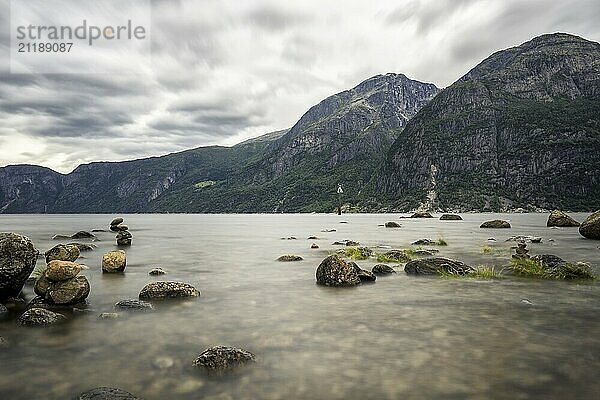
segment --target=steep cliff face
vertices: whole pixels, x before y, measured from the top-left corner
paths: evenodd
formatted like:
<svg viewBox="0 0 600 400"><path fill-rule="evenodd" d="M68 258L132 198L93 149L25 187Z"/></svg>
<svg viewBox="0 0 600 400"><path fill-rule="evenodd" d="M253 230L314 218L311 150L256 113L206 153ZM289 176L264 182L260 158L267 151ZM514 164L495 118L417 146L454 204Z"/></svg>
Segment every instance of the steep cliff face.
<svg viewBox="0 0 600 400"><path fill-rule="evenodd" d="M600 44L565 34L552 34L536 38L520 46L496 53L484 61L451 86L444 90L412 119L391 147L385 167L377 186L388 195L387 199L397 208L410 208L424 202L428 192L432 190L432 169L435 169L435 207L446 209L481 210L498 210L518 206L532 205L547 208L587 209L600 207L600 109Z"/></svg>
<svg viewBox="0 0 600 400"><path fill-rule="evenodd" d="M20 165L18 166L8 166L0 169L0 213L42 213L52 207L57 198L64 188L64 175L58 173L50 169L43 167L27 165Z"/></svg>

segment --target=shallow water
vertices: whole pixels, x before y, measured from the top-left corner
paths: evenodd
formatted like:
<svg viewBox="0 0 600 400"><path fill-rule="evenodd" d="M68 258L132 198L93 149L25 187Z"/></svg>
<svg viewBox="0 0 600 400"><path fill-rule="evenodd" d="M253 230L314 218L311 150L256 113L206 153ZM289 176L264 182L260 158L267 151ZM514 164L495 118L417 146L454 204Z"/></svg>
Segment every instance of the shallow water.
<svg viewBox="0 0 600 400"><path fill-rule="evenodd" d="M395 276L378 278L377 283L350 288L326 288L315 285L315 268L328 253L340 247L331 245L335 240L352 239L368 246L408 247L414 239L444 237L450 246L440 248L440 255L462 260L472 265L508 263L511 255L509 235L543 236L544 243L527 245L532 254L552 253L571 261L588 261L600 273L600 242L582 239L575 228L551 229L545 227L546 214L464 214L465 221L401 220L402 229L387 229L377 225L397 219L399 215L124 215L133 235L133 245L128 251L128 265L124 275L101 275L101 255L115 248L113 232L98 233L97 249L79 260L91 268L82 272L90 281L89 313L74 314L66 324L41 330L15 326L16 312L0 323L0 333L10 344L0 348L0 399L65 399L96 386L120 387L146 399L511 399L597 399L600 392L600 283L584 284L510 278L498 281L458 280L408 277L399 269ZM57 243L49 238L56 234L107 227L113 215L52 215L20 216L0 215L0 231L13 231L29 236L42 253ZM155 313L131 315L117 321L97 320L99 313L112 311L115 301L136 297L146 283L158 280L177 280L193 283L203 294L193 301L159 303ZM218 344L242 347L258 355L258 364L222 378L206 376L191 366L194 358L206 348ZM482 221L497 218L510 219L513 229L487 230L478 228ZM281 263L273 260L287 253L302 255L303 262ZM147 272L158 265L169 272L163 277L150 277ZM174 361L170 368L158 368L162 357ZM371 269L376 260L358 262L363 269ZM482 254L484 244L494 247L492 254ZM323 228L334 228L336 232L322 233ZM33 298L31 288L26 289L27 298ZM321 249L308 248L315 241ZM306 240L314 234L321 240ZM298 240L281 240L294 235ZM585 215L573 214L580 221Z"/></svg>

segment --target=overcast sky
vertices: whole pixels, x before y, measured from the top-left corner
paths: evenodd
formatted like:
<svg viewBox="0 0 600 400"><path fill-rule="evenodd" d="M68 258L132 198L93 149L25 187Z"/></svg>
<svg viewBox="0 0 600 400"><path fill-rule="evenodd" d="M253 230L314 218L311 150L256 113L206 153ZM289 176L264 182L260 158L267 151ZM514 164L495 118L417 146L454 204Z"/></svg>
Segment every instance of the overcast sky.
<svg viewBox="0 0 600 400"><path fill-rule="evenodd" d="M151 26L152 54L150 63L133 53L112 58L105 62L136 67L136 74L11 74L7 62L10 43L10 0L0 0L0 166L22 163L43 165L61 172L69 172L80 163L104 160L116 161L162 154L210 144L231 145L248 138L292 126L307 109L329 95L352 87L373 75L390 72L403 73L410 78L446 87L496 50L514 46L541 34L562 31L600 42L600 0L306 0L291 2L276 0L251 0L153 1ZM42 16L57 11L55 3L48 0L48 10L38 10Z"/></svg>

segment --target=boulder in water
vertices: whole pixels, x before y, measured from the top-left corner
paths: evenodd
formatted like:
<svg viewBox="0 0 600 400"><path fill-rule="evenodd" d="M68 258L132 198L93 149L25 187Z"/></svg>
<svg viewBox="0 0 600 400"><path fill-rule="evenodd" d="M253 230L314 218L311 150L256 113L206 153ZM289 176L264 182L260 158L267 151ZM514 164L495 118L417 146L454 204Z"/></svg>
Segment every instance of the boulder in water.
<svg viewBox="0 0 600 400"><path fill-rule="evenodd" d="M277 260L277 261L284 262L294 262L301 261L304 259L300 256L294 255L281 255Z"/></svg>
<svg viewBox="0 0 600 400"><path fill-rule="evenodd" d="M331 255L322 261L316 271L316 278L317 284L321 285L338 287L339 286L353 286L359 284L361 282L356 271L352 266L337 255Z"/></svg>
<svg viewBox="0 0 600 400"><path fill-rule="evenodd" d="M387 265L383 264L377 264L372 268L371 272L376 275L382 276L396 273L396 271L391 267Z"/></svg>
<svg viewBox="0 0 600 400"><path fill-rule="evenodd" d="M131 299L126 300L122 300L116 303L114 307L118 310L127 311L154 311L154 306L150 303L141 300Z"/></svg>
<svg viewBox="0 0 600 400"><path fill-rule="evenodd" d="M45 277L51 281L63 281L71 279L77 276L81 271L81 266L75 262L54 260L49 262L47 267L44 273Z"/></svg>
<svg viewBox="0 0 600 400"><path fill-rule="evenodd" d="M386 222L384 226L387 228L399 228L402 226L399 223L392 221L388 222Z"/></svg>
<svg viewBox="0 0 600 400"><path fill-rule="evenodd" d="M585 221L581 225L579 228L579 231L581 235L589 239L600 240L600 210L587 217Z"/></svg>
<svg viewBox="0 0 600 400"><path fill-rule="evenodd" d="M255 355L248 351L243 349L233 347L221 346L216 346L204 350L196 359L193 364L196 367L201 367L210 372L224 372L249 363L254 363L256 359Z"/></svg>
<svg viewBox="0 0 600 400"><path fill-rule="evenodd" d="M63 314L57 313L51 311L43 308L31 308L23 313L17 320L17 324L21 326L46 326L55 324L64 321L66 318Z"/></svg>
<svg viewBox="0 0 600 400"><path fill-rule="evenodd" d="M481 224L480 228L493 228L497 229L506 228L511 228L511 226L509 222L502 220L490 220L492 221L487 221Z"/></svg>
<svg viewBox="0 0 600 400"><path fill-rule="evenodd" d="M148 274L151 275L156 276L161 275L165 275L166 273L166 271L159 267L150 270Z"/></svg>
<svg viewBox="0 0 600 400"><path fill-rule="evenodd" d="M410 218L433 218L433 217L429 212L423 211L416 211L418 212L413 213Z"/></svg>
<svg viewBox="0 0 600 400"><path fill-rule="evenodd" d="M95 238L95 235L89 232L85 231L80 231L70 236L71 239L88 239Z"/></svg>
<svg viewBox="0 0 600 400"><path fill-rule="evenodd" d="M142 400L128 392L121 389L108 387L98 387L85 392L80 394L76 399L79 400Z"/></svg>
<svg viewBox="0 0 600 400"><path fill-rule="evenodd" d="M76 276L78 277L64 281L51 283L46 293L46 299L54 304L65 305L77 304L85 300L90 292L90 286L86 277L82 276Z"/></svg>
<svg viewBox="0 0 600 400"><path fill-rule="evenodd" d="M111 251L107 253L103 256L102 263L102 271L105 273L114 273L123 272L126 267L126 255L125 251L121 250L117 250L115 251Z"/></svg>
<svg viewBox="0 0 600 400"><path fill-rule="evenodd" d="M35 267L39 252L35 249L33 244L30 239L24 236L13 233L0 233L0 301L17 296L21 291L25 283Z"/></svg>
<svg viewBox="0 0 600 400"><path fill-rule="evenodd" d="M571 217L565 213L559 210L553 210L549 216L547 222L547 227L577 227L581 224L575 220Z"/></svg>
<svg viewBox="0 0 600 400"><path fill-rule="evenodd" d="M187 283L179 282L154 282L148 284L139 292L139 300L167 299L186 298L196 297L200 296L200 292L193 286Z"/></svg>
<svg viewBox="0 0 600 400"><path fill-rule="evenodd" d="M440 257L435 257L433 258L425 258L408 262L405 267L405 272L410 275L438 275L446 273L461 275L465 275L475 270L462 262Z"/></svg>
<svg viewBox="0 0 600 400"><path fill-rule="evenodd" d="M440 218L440 220L445 221L454 221L463 220L463 219L460 215L456 214L443 214Z"/></svg>

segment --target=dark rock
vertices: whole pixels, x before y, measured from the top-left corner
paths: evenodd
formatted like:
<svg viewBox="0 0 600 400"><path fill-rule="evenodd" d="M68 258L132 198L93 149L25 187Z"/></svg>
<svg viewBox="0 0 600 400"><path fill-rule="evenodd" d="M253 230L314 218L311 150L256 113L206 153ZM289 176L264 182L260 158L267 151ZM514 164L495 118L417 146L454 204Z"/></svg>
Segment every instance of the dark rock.
<svg viewBox="0 0 600 400"><path fill-rule="evenodd" d="M337 255L331 255L322 261L316 271L316 280L318 285L333 286L351 286L359 284L360 280L356 271L352 266Z"/></svg>
<svg viewBox="0 0 600 400"><path fill-rule="evenodd" d="M77 276L81 271L81 265L68 261L64 261L54 260L49 262L44 274L47 279L51 281L65 281L73 278Z"/></svg>
<svg viewBox="0 0 600 400"><path fill-rule="evenodd" d="M432 240L428 239L420 239L411 243L413 244L411 245L434 245L436 242Z"/></svg>
<svg viewBox="0 0 600 400"><path fill-rule="evenodd" d="M124 219L120 217L114 219L110 222L110 226L116 226L124 222Z"/></svg>
<svg viewBox="0 0 600 400"><path fill-rule="evenodd" d="M72 237L68 235L57 234L52 237L52 240L60 240L71 239Z"/></svg>
<svg viewBox="0 0 600 400"><path fill-rule="evenodd" d="M130 393L123 390L117 388L103 387L98 387L85 392L80 394L77 398L77 400L142 400L135 396Z"/></svg>
<svg viewBox="0 0 600 400"><path fill-rule="evenodd" d="M24 236L12 233L0 233L0 301L8 298L17 296L21 291L24 285L34 268L39 254L30 239Z"/></svg>
<svg viewBox="0 0 600 400"><path fill-rule="evenodd" d="M404 270L407 274L414 275L437 275L443 273L450 273L460 275L464 275L475 270L473 268L459 261L438 257L436 258L427 258L411 261L407 263Z"/></svg>
<svg viewBox="0 0 600 400"><path fill-rule="evenodd" d="M180 282L155 282L147 284L140 292L139 297L140 300L166 299L198 297L200 293L196 288L189 284Z"/></svg>
<svg viewBox="0 0 600 400"><path fill-rule="evenodd" d="M118 245L121 246L127 246L131 245L132 240L132 236L130 232L126 231L119 231L116 236L116 240Z"/></svg>
<svg viewBox="0 0 600 400"><path fill-rule="evenodd" d="M154 306L150 303L140 300L130 299L128 300L122 300L116 303L114 307L118 310L129 311L154 311Z"/></svg>
<svg viewBox="0 0 600 400"><path fill-rule="evenodd" d="M547 222L547 227L577 227L581 224L575 220L564 212L557 210L553 210L549 216Z"/></svg>
<svg viewBox="0 0 600 400"><path fill-rule="evenodd" d="M107 230L103 229L92 229L91 232L94 233L108 232Z"/></svg>
<svg viewBox="0 0 600 400"><path fill-rule="evenodd" d="M241 349L232 347L220 346L216 346L205 350L197 357L193 364L195 367L202 367L211 372L224 372L249 363L254 363L256 359L255 355L248 351Z"/></svg>
<svg viewBox="0 0 600 400"><path fill-rule="evenodd" d="M124 271L126 267L126 253L122 250L118 250L114 251L110 251L103 256L102 263L102 273L119 273Z"/></svg>
<svg viewBox="0 0 600 400"><path fill-rule="evenodd" d="M4 338L0 336L0 347L3 347L8 346L8 342Z"/></svg>
<svg viewBox="0 0 600 400"><path fill-rule="evenodd" d="M443 214L440 218L440 220L447 221L452 221L463 220L463 219L460 215L456 214Z"/></svg>
<svg viewBox="0 0 600 400"><path fill-rule="evenodd" d="M358 276L361 282L372 282L376 281L376 277L374 273L371 272L366 270L360 269L357 273Z"/></svg>
<svg viewBox="0 0 600 400"><path fill-rule="evenodd" d="M425 257L429 257L434 255L434 254L439 252L438 250L428 249L430 250L420 249L415 249L417 250L413 250L412 253L414 256Z"/></svg>
<svg viewBox="0 0 600 400"><path fill-rule="evenodd" d="M89 232L85 231L79 231L71 236L70 238L73 239L86 239L95 238L95 235Z"/></svg>
<svg viewBox="0 0 600 400"><path fill-rule="evenodd" d="M348 246L357 246L361 243L354 241L350 240L346 240L348 241L345 241L345 245Z"/></svg>
<svg viewBox="0 0 600 400"><path fill-rule="evenodd" d="M66 246L76 246L79 250L80 252L84 252L96 250L95 249L98 247L94 244L74 243L70 243Z"/></svg>
<svg viewBox="0 0 600 400"><path fill-rule="evenodd" d="M316 243L312 243L314 244L311 244L311 249L318 249L319 247Z"/></svg>
<svg viewBox="0 0 600 400"><path fill-rule="evenodd" d="M55 246L51 249L45 252L45 259L47 263L54 260L69 261L74 262L80 255L80 251L78 247L74 245L66 245L60 244Z"/></svg>
<svg viewBox="0 0 600 400"><path fill-rule="evenodd" d="M387 228L400 228L401 226L400 224L396 222L390 221L391 222L386 222L384 226Z"/></svg>
<svg viewBox="0 0 600 400"><path fill-rule="evenodd" d="M46 299L54 304L65 305L78 304L85 300L89 294L90 290L90 286L86 277L82 276L77 276L75 278L59 282L51 283L46 293Z"/></svg>
<svg viewBox="0 0 600 400"><path fill-rule="evenodd" d="M542 254L540 255L536 255L531 257L532 260L539 262L546 265L547 267L552 269L554 268L558 268L562 267L568 263L565 260L555 255L547 254Z"/></svg>
<svg viewBox="0 0 600 400"><path fill-rule="evenodd" d="M52 325L64 321L66 318L63 314L57 313L41 308L31 308L23 313L17 320L17 324L21 326L43 326Z"/></svg>
<svg viewBox="0 0 600 400"><path fill-rule="evenodd" d="M428 212L423 211L419 211L412 214L410 218L433 218L433 216Z"/></svg>
<svg viewBox="0 0 600 400"><path fill-rule="evenodd" d="M118 319L122 316L118 313L110 312L112 313L106 312L104 312L98 315L98 319L105 320L113 320Z"/></svg>
<svg viewBox="0 0 600 400"><path fill-rule="evenodd" d="M147 274L155 276L161 275L165 275L167 273L162 268L158 267L153 269Z"/></svg>
<svg viewBox="0 0 600 400"><path fill-rule="evenodd" d="M1 304L0 305L0 319L1 319L8 314L8 310L5 305Z"/></svg>
<svg viewBox="0 0 600 400"><path fill-rule="evenodd" d="M480 228L511 228L511 226L509 222L502 220L490 220L492 221L487 221L481 224Z"/></svg>
<svg viewBox="0 0 600 400"><path fill-rule="evenodd" d="M376 275L387 275L396 273L396 271L391 267L387 265L383 264L377 264L379 265L375 265L372 269L371 272Z"/></svg>
<svg viewBox="0 0 600 400"><path fill-rule="evenodd" d="M590 215L586 219L579 228L579 231L581 235L589 239L600 240L600 210Z"/></svg>
<svg viewBox="0 0 600 400"><path fill-rule="evenodd" d="M306 239L308 240L319 240L319 238L315 236L311 236Z"/></svg>
<svg viewBox="0 0 600 400"><path fill-rule="evenodd" d="M117 231L128 231L129 229L128 225L120 224L115 227Z"/></svg>
<svg viewBox="0 0 600 400"><path fill-rule="evenodd" d="M47 292L52 282L46 277L45 270L41 275L36 281L34 285L34 291L37 295L45 298Z"/></svg>
<svg viewBox="0 0 600 400"><path fill-rule="evenodd" d="M295 255L281 255L277 260L277 261L284 262L291 262L302 261L303 259L302 257Z"/></svg>

